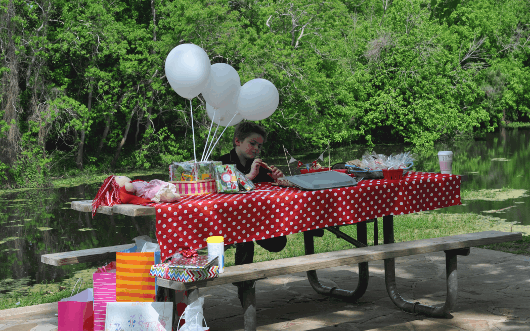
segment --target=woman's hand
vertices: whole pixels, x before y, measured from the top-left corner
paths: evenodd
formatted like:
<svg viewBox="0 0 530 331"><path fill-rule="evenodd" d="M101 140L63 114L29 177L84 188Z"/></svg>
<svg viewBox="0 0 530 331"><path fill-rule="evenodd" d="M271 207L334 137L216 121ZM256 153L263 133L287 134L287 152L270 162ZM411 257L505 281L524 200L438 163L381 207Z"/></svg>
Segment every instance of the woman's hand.
<svg viewBox="0 0 530 331"><path fill-rule="evenodd" d="M246 175L247 178L251 180L254 180L255 178L259 173L260 162L261 164L262 162L262 160L258 158L256 158L255 160L254 158L253 164L252 162L250 173Z"/></svg>
<svg viewBox="0 0 530 331"><path fill-rule="evenodd" d="M279 178L284 177L284 175L281 170L280 170L273 165L268 167L272 170L272 173L270 175L275 181Z"/></svg>

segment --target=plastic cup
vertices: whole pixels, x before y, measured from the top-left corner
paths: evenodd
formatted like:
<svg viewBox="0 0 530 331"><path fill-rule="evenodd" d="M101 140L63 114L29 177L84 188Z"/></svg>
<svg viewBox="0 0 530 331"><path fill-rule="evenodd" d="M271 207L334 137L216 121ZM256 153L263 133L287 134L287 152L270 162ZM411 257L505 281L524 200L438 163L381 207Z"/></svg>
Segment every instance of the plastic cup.
<svg viewBox="0 0 530 331"><path fill-rule="evenodd" d="M451 174L452 172L453 151L439 151L438 154L439 161L441 173L444 174Z"/></svg>
<svg viewBox="0 0 530 331"><path fill-rule="evenodd" d="M223 273L224 271L224 237L222 236L211 236L206 239L208 252L208 260L210 260L217 256L218 256L218 259L219 273Z"/></svg>

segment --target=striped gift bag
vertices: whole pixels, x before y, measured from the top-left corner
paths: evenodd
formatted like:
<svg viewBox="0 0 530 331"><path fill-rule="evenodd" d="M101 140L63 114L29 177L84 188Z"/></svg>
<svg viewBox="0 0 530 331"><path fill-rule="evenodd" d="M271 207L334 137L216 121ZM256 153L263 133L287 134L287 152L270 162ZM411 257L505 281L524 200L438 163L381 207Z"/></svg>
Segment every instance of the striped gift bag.
<svg viewBox="0 0 530 331"><path fill-rule="evenodd" d="M105 330L106 308L107 302L116 302L116 262L111 262L111 263L98 269L93 275L93 288L94 300L93 304L94 316L94 331L100 331Z"/></svg>
<svg viewBox="0 0 530 331"><path fill-rule="evenodd" d="M155 282L156 278L149 275L150 269L155 263L155 255L152 251L145 253L116 253L116 302L156 302L156 293Z"/></svg>
<svg viewBox="0 0 530 331"><path fill-rule="evenodd" d="M177 192L181 195L196 195L201 194L216 193L217 189L215 180L211 179L211 180L187 181L171 181L170 183L175 184L177 188Z"/></svg>

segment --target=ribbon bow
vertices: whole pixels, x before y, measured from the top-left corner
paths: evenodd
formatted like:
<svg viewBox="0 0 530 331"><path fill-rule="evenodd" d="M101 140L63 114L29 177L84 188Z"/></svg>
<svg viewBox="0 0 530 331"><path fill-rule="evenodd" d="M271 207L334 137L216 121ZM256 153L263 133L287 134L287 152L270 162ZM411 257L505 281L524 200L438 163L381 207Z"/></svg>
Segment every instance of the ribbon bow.
<svg viewBox="0 0 530 331"><path fill-rule="evenodd" d="M179 252L183 256L187 258L198 256L198 255L197 251L192 249L187 249L189 250L183 250Z"/></svg>

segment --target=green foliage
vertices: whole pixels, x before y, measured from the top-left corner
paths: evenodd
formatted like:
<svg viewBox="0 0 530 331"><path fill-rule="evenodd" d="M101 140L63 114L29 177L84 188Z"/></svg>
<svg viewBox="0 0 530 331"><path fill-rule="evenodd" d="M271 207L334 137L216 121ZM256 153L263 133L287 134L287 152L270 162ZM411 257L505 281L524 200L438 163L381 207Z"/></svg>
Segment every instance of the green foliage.
<svg viewBox="0 0 530 331"><path fill-rule="evenodd" d="M195 43L205 50L213 63L229 63L239 72L242 85L254 78L265 78L274 83L280 94L280 106L271 117L260 122L271 134L264 156L281 155L283 144L292 152L324 147L329 143L335 147L358 143L372 146L376 144L403 143L418 147L471 136L480 136L505 124L530 121L530 26L530 2L515 0L500 1L420 0L382 2L377 0L317 2L313 0L279 1L157 1L151 2L66 0L51 0L49 8L43 11L22 1L14 1L16 15L9 18L18 24L14 37L20 57L19 73L30 73L17 84L22 87L19 98L20 115L16 122L22 137L37 136L37 141L20 150L21 165L29 162L55 176L81 168L89 172L108 172L111 168L142 169L165 168L171 160L193 158L189 103L171 89L164 74L165 57L174 47L183 43ZM196 152L201 156L210 125L205 113L204 100L200 96L193 100ZM231 129L227 129L213 153L214 158L231 148ZM10 129L5 120L0 119L2 136ZM6 62L1 62L0 75L9 72ZM30 121L36 122L39 132L32 131ZM0 88L0 101L6 98Z"/></svg>
<svg viewBox="0 0 530 331"><path fill-rule="evenodd" d="M167 128L164 128L156 133L149 131L145 133L145 137L151 137L151 141L143 146L142 148L135 151L132 156L133 160L133 164L135 168L148 169L161 164L168 165L173 162L177 162L186 160L190 158L190 150L181 148L180 144L173 134L169 132Z"/></svg>
<svg viewBox="0 0 530 331"><path fill-rule="evenodd" d="M48 165L51 161L51 158L47 156L46 151L38 144L36 134L39 129L36 123L29 121L29 130L23 134L21 141L21 152L18 156L17 160L10 166L0 162L0 182L4 188L8 188L25 187L29 188L38 187L45 187L50 186L49 177Z"/></svg>

